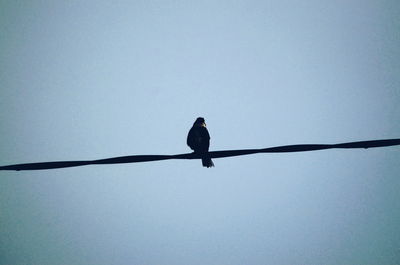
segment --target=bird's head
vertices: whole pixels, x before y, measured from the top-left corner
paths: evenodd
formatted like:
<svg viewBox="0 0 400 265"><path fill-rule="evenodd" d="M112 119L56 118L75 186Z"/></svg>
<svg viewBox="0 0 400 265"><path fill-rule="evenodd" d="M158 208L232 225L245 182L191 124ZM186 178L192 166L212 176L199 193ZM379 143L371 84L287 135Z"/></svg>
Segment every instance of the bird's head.
<svg viewBox="0 0 400 265"><path fill-rule="evenodd" d="M203 117L199 117L199 119L198 117L194 123L195 126L206 127L205 119Z"/></svg>

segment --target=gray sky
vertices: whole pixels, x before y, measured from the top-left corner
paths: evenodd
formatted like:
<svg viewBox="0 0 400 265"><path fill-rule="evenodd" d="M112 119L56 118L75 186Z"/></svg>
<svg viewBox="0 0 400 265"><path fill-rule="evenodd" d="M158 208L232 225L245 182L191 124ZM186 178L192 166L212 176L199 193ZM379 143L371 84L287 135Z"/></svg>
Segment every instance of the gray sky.
<svg viewBox="0 0 400 265"><path fill-rule="evenodd" d="M187 133L197 116L205 117L211 136L211 150L257 148L300 143L331 143L400 137L400 93L400 5L398 1L316 1L54 1L0 1L0 165L45 161L93 159L136 154L173 154L189 152L186 142ZM400 257L400 190L399 147L366 150L333 150L301 153L252 155L214 160L216 168L204 169L199 160L185 161L174 160L136 164L92 166L40 171L0 172L0 264L86 264L398 264Z"/></svg>

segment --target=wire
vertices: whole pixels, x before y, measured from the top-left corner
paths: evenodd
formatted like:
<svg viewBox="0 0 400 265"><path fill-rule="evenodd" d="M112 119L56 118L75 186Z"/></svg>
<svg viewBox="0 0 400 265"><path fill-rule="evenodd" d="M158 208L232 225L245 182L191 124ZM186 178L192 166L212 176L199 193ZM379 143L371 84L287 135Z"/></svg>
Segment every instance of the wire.
<svg viewBox="0 0 400 265"><path fill-rule="evenodd" d="M72 167L88 165L107 164L134 163L155 161L173 159L201 159L204 154L198 153L184 153L186 154L168 155L139 155L125 156L110 158L95 160L67 161L42 162L38 163L29 163L1 166L0 170L13 170L17 171L24 170L39 170ZM297 152L312 151L337 148L343 149L364 148L373 148L400 145L400 139L386 139L382 140L376 140L352 142L333 144L306 144L290 145L258 149L227 150L219 151L212 151L207 154L210 158L219 158L237 156L261 153L276 153Z"/></svg>

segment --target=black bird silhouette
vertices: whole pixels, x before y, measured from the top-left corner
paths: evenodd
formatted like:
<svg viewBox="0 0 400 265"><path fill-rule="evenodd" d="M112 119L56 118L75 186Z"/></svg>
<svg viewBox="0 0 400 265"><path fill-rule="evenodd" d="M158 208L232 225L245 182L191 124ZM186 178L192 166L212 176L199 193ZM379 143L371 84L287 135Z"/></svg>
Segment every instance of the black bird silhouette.
<svg viewBox="0 0 400 265"><path fill-rule="evenodd" d="M211 159L208 153L210 142L210 136L208 131L206 127L205 119L202 117L197 118L192 127L189 131L187 138L187 144L194 152L202 155L202 165L207 168L215 166Z"/></svg>

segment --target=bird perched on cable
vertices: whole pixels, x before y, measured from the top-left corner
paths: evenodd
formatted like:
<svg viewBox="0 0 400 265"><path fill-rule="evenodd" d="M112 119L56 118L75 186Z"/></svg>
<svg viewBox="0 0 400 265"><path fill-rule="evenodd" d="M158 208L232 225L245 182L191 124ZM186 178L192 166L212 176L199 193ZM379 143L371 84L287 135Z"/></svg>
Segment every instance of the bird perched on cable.
<svg viewBox="0 0 400 265"><path fill-rule="evenodd" d="M210 142L210 136L208 130L207 130L205 121L203 117L197 118L192 127L189 131L187 138L187 145L196 153L202 154L202 165L207 168L215 166L211 159L208 153Z"/></svg>

